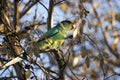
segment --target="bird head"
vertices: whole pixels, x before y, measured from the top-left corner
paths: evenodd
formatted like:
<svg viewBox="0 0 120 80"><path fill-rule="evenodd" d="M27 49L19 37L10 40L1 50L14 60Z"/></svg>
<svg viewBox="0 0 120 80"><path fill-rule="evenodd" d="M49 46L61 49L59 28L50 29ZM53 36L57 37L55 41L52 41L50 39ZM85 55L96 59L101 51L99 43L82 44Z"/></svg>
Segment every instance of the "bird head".
<svg viewBox="0 0 120 80"><path fill-rule="evenodd" d="M72 30L74 27L73 28L74 22L72 22L68 20L65 20L59 23L62 28L66 30Z"/></svg>

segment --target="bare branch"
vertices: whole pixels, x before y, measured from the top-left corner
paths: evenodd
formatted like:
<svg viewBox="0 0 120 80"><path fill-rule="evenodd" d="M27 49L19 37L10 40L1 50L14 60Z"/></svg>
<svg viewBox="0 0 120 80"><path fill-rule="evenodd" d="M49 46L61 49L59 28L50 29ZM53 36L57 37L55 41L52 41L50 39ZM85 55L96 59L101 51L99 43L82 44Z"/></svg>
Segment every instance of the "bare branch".
<svg viewBox="0 0 120 80"><path fill-rule="evenodd" d="M18 20L19 16L19 3L18 5L19 0L14 0L14 27L16 32L18 32L18 24L19 18Z"/></svg>
<svg viewBox="0 0 120 80"><path fill-rule="evenodd" d="M48 29L50 29L53 25L53 17L54 5L54 1L53 0L49 0L49 7L48 18L47 23L48 21Z"/></svg>
<svg viewBox="0 0 120 80"><path fill-rule="evenodd" d="M49 11L45 5L41 2L38 3L40 4L45 8L48 13Z"/></svg>
<svg viewBox="0 0 120 80"><path fill-rule="evenodd" d="M116 76L120 76L120 73L115 73L105 78L104 80L107 80L112 77L118 75Z"/></svg>
<svg viewBox="0 0 120 80"><path fill-rule="evenodd" d="M64 2L68 0L64 0L60 1L54 4L55 5L62 4L60 3Z"/></svg>
<svg viewBox="0 0 120 80"><path fill-rule="evenodd" d="M9 77L0 77L0 80L10 80L12 78L18 78L18 76L11 76Z"/></svg>
<svg viewBox="0 0 120 80"><path fill-rule="evenodd" d="M118 54L114 51L112 49L109 45L107 39L105 35L107 33L102 29L104 28L100 27L102 31L104 38L104 40L108 48L116 58L119 58L119 54ZM101 21L95 8L93 6L93 10L97 19L99 22L99 23L103 24L102 23ZM101 26L102 26L102 25L101 24Z"/></svg>
<svg viewBox="0 0 120 80"><path fill-rule="evenodd" d="M26 7L28 8L21 12L21 13L19 17L20 18L22 18L27 12L28 11L38 2L40 1L38 0L33 1L30 5L29 5Z"/></svg>
<svg viewBox="0 0 120 80"><path fill-rule="evenodd" d="M9 19L5 12L5 10L1 9L0 14L2 22L7 28L10 32L11 30L12 32L13 28Z"/></svg>
<svg viewBox="0 0 120 80"><path fill-rule="evenodd" d="M4 68L5 68L17 63L18 62L22 61L22 58L18 57L17 57L13 59L7 63L3 66L1 67Z"/></svg>

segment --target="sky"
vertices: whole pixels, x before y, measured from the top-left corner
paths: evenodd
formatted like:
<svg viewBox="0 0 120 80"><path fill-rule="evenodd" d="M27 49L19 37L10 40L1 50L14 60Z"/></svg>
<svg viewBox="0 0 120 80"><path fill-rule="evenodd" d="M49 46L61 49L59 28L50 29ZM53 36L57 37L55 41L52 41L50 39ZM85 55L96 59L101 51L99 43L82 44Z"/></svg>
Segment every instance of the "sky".
<svg viewBox="0 0 120 80"><path fill-rule="evenodd" d="M42 21L46 22L48 15L47 17L47 12L44 8L43 6L38 3L39 4L35 6L30 10L30 14L27 14L24 18L23 17L21 21L24 21L22 22L27 21L32 21L33 19L33 14L35 14L35 11L33 11L37 8L38 8L37 15L37 20L44 20ZM71 14L69 13L70 9L69 11L68 9L68 14L64 15L64 11L63 13L57 5L54 9L54 21L53 19L54 23L53 21L54 25L57 25L55 24L65 19L69 19L73 20L75 17ZM49 4L49 0L43 0L41 1L44 5L45 3L45 5L48 9ZM45 75L38 70L35 70L36 74L43 75L43 76ZM105 3L101 6L106 7L107 7L108 10L109 8L109 6L105 5L107 4ZM101 13L104 11L100 9L99 10L98 8L98 12ZM115 71L119 72L120 70L119 68L116 68ZM89 6L88 8L87 6L87 9L91 11L91 14L92 12L92 11ZM5 75L4 75L1 76L5 76L6 75L7 76L6 74L8 74L8 72L6 72L5 71ZM116 1L120 3L120 1L116 0L112 0L115 1ZM13 70L12 66L11 68L10 66L10 70ZM120 26L120 25L116 24L119 28ZM42 58L45 58L41 55L43 54L40 54ZM49 58L45 57L48 58L45 60L47 63L47 60ZM116 7L120 5L118 5L114 4L116 5ZM114 10L117 12L118 12L118 10ZM0 37L0 42L2 40ZM97 1L101 1L99 0L94 0ZM26 2L29 0L25 0ZM85 26L88 27L88 25ZM110 43L112 42L111 40ZM2 70L0 73L1 74ZM120 80L120 79L116 79L119 80ZM92 32L92 29L91 30Z"/></svg>

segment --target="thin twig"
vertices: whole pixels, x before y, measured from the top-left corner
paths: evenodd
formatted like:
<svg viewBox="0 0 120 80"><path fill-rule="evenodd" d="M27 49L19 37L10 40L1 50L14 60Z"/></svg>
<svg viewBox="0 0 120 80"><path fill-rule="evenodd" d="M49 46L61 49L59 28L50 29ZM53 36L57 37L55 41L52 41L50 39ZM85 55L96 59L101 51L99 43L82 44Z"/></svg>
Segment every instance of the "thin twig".
<svg viewBox="0 0 120 80"><path fill-rule="evenodd" d="M89 40L93 43L98 50L101 55L101 51L94 40L87 34L86 33L82 33L87 36Z"/></svg>
<svg viewBox="0 0 120 80"><path fill-rule="evenodd" d="M37 65L46 75L47 77L51 77L50 76L54 78L56 78L50 74L48 70L47 72L47 69L42 66L43 65L36 61L34 62L33 60L33 63Z"/></svg>
<svg viewBox="0 0 120 80"><path fill-rule="evenodd" d="M0 80L10 80L12 78L18 78L18 76L11 76L9 77L0 77Z"/></svg>
<svg viewBox="0 0 120 80"><path fill-rule="evenodd" d="M68 67L73 75L76 79L76 80L80 80L79 79L72 70L70 66L68 66ZM67 63L68 64L69 63L70 53L69 51L69 53Z"/></svg>
<svg viewBox="0 0 120 80"><path fill-rule="evenodd" d="M35 78L37 80L37 77L33 71L31 71Z"/></svg>
<svg viewBox="0 0 120 80"><path fill-rule="evenodd" d="M49 72L43 67L43 65L38 62L33 60L33 58L31 58L28 54L28 56L31 60L33 64L37 65L47 76L50 76Z"/></svg>
<svg viewBox="0 0 120 80"><path fill-rule="evenodd" d="M117 73L113 74L105 78L104 80L108 80L111 76L112 77L116 75L120 76L120 73Z"/></svg>
<svg viewBox="0 0 120 80"><path fill-rule="evenodd" d="M2 75L9 67L6 67L8 68L4 69L0 75L1 77Z"/></svg>
<svg viewBox="0 0 120 80"><path fill-rule="evenodd" d="M111 52L116 58L119 58L119 54L117 52L113 51L111 47L109 45L107 39L105 35L106 33L103 29L103 27L100 27L102 31L104 39L105 42L108 48ZM101 21L95 8L92 6L93 8L94 14L95 12L96 17L100 24L101 22ZM102 25L101 24L101 26L102 26Z"/></svg>
<svg viewBox="0 0 120 80"><path fill-rule="evenodd" d="M23 9L24 12L25 10L28 6L29 6L32 1L30 0L25 4L25 5Z"/></svg>
<svg viewBox="0 0 120 80"><path fill-rule="evenodd" d="M79 79L76 75L72 70L69 65L68 67L76 79L76 80L80 80Z"/></svg>
<svg viewBox="0 0 120 80"><path fill-rule="evenodd" d="M27 24L26 27L32 26L30 27L37 25L43 25L47 23L43 23L39 21L37 22L30 22L28 26Z"/></svg>
<svg viewBox="0 0 120 80"><path fill-rule="evenodd" d="M45 5L41 2L39 0L39 4L40 4L45 8L48 13L49 11Z"/></svg>
<svg viewBox="0 0 120 80"><path fill-rule="evenodd" d="M55 49L51 50L53 53L57 62L59 70L58 76L60 77L58 78L64 80L64 73L63 73L66 66L66 64L64 60L64 57L62 56L62 52L61 52L58 50Z"/></svg>
<svg viewBox="0 0 120 80"><path fill-rule="evenodd" d="M63 2L67 1L68 0L64 0L60 1L54 4L55 6L62 3Z"/></svg>
<svg viewBox="0 0 120 80"><path fill-rule="evenodd" d="M32 3L27 7L28 8L21 12L21 13L19 17L20 18L22 18L33 6L38 2L40 1L38 0L34 0L36 1L32 1L34 2Z"/></svg>

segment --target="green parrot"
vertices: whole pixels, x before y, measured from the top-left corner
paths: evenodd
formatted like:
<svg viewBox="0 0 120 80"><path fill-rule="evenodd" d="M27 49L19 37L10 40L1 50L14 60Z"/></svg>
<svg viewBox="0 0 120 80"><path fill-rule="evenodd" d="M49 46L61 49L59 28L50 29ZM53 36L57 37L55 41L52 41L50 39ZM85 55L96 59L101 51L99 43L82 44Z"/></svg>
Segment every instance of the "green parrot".
<svg viewBox="0 0 120 80"><path fill-rule="evenodd" d="M63 21L59 23L54 27L48 30L41 39L40 39L32 45L34 49L32 50L35 51L34 54L37 54L42 51L47 51L51 49L56 49L60 47L64 42L64 41L67 37L69 31L73 29L73 22L67 20Z"/></svg>
<svg viewBox="0 0 120 80"><path fill-rule="evenodd" d="M74 28L73 25L74 23L70 21L66 20L64 21L63 21L57 24L57 25L46 32L43 37L36 42L34 42L34 43L29 46L31 47L28 47L26 51L27 53L26 55L26 53L23 54L23 58L26 59L27 59L27 54L30 54L31 54L31 52L35 54L37 56L39 56L39 53L42 51L44 51L52 49L56 49L60 47L64 42L64 41L67 37L68 32L72 29ZM14 59L14 61L15 59L14 64L21 61L23 59L19 57L17 57ZM1 67L4 68L10 66L9 64L11 63L7 64ZM9 61L13 63L13 60Z"/></svg>

